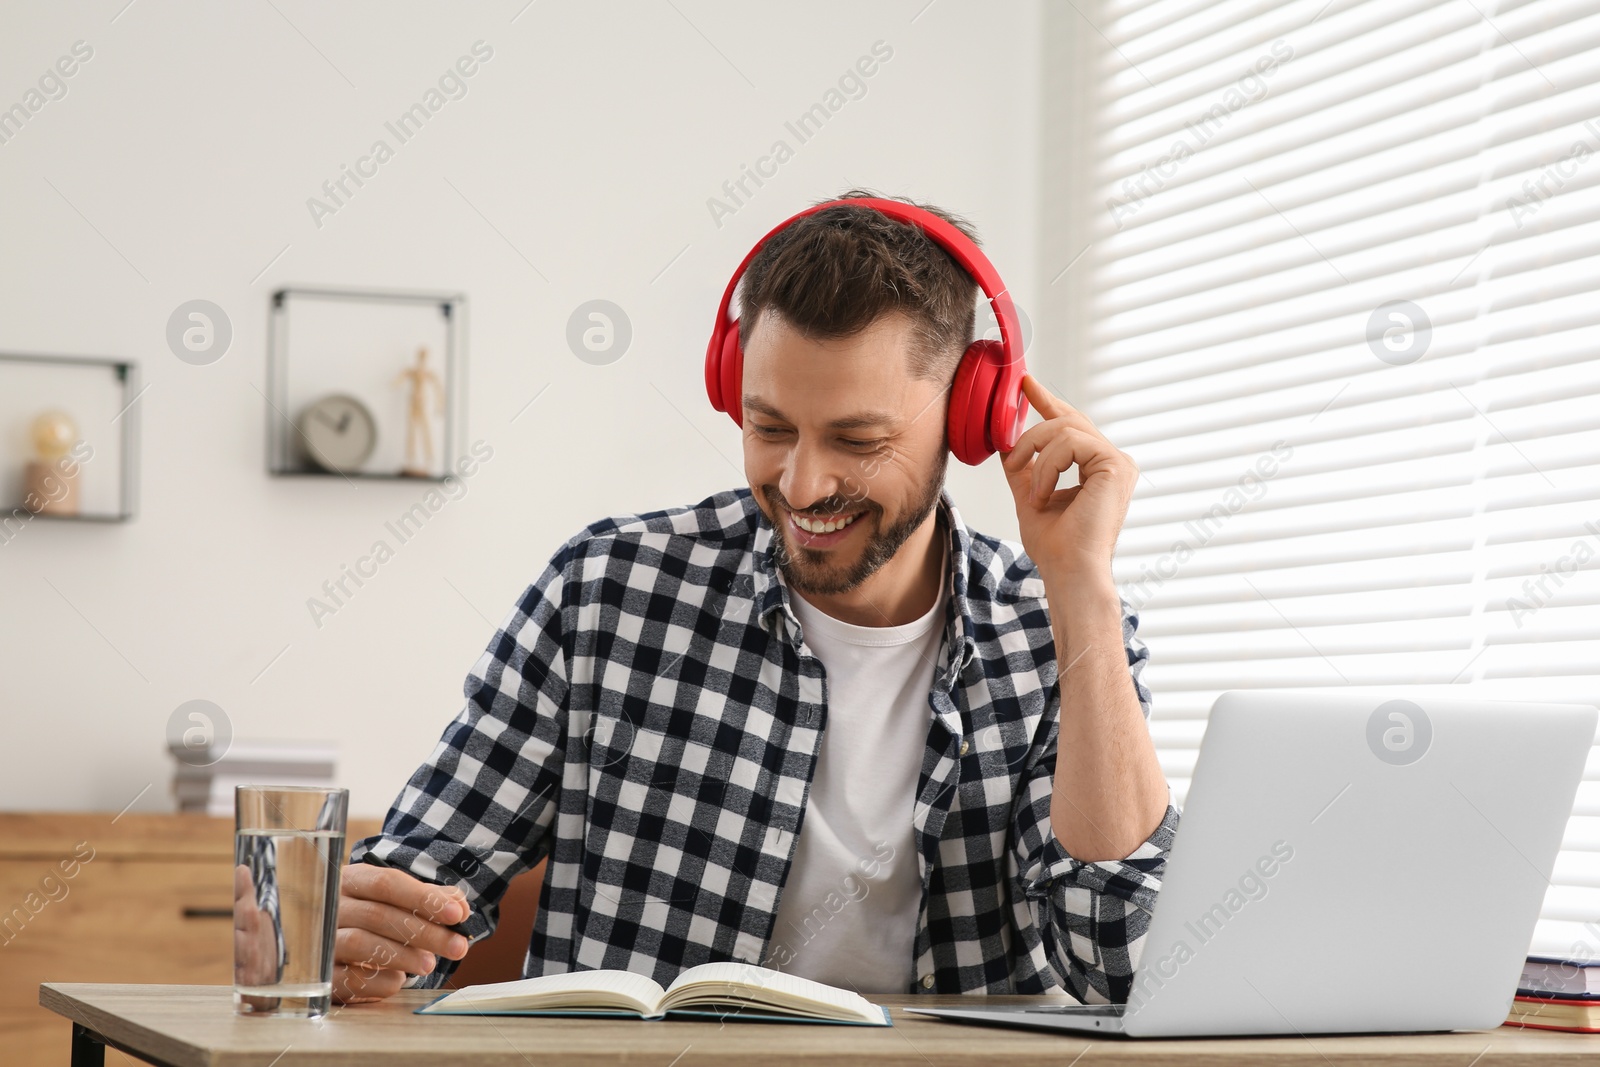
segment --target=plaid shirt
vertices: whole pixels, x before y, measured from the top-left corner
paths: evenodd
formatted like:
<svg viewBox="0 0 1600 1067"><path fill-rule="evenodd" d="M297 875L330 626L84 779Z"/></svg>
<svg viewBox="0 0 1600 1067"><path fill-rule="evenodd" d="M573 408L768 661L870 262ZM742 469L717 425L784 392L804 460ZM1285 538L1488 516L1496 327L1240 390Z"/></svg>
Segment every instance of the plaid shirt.
<svg viewBox="0 0 1600 1067"><path fill-rule="evenodd" d="M772 552L774 529L744 487L683 507L600 520L567 540L509 614L466 679L466 704L396 799L379 835L355 843L352 860L370 852L426 881L460 885L474 908L461 930L474 940L492 931L508 880L549 856L524 974L534 976L595 968L626 968L667 984L684 968L718 959L763 962L794 850L828 712L823 665L806 645ZM939 499L951 544L951 585L913 816L922 886L911 993L1047 993L1065 990L1086 1003L1125 1002L1178 818L1171 805L1153 835L1124 860L1082 863L1067 854L1048 828L1059 709L1056 659L1042 581L1020 545L968 531L945 490ZM1138 678L1149 653L1135 635L1138 617L1123 599L1123 632L1131 680L1147 719L1152 698ZM443 957L421 986L439 987L455 967Z"/></svg>

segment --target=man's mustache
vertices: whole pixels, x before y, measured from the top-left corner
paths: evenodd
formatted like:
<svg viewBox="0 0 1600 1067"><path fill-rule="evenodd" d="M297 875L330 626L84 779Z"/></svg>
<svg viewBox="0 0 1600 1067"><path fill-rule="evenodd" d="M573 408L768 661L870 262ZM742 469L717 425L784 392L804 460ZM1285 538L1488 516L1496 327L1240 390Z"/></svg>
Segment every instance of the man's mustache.
<svg viewBox="0 0 1600 1067"><path fill-rule="evenodd" d="M804 510L792 507L775 488L768 486L763 491L773 508L781 508L794 514L809 518L824 520L842 514L862 510L876 510L875 506L866 501L852 501L843 497L831 497L812 507Z"/></svg>

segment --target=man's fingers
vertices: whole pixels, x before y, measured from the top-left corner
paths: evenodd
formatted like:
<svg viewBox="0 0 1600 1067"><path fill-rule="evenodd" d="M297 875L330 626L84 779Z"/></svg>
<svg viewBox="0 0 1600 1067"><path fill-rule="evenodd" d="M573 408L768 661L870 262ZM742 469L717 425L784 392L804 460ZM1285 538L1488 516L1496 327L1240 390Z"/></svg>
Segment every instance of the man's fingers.
<svg viewBox="0 0 1600 1067"><path fill-rule="evenodd" d="M1042 423L1029 429L1018 442L1017 447L1004 457L1003 464L1014 494L1019 502L1025 497L1036 506L1043 506L1051 501L1061 476L1076 467L1080 485L1092 472L1112 468L1117 461L1118 450L1103 438L1058 421Z"/></svg>
<svg viewBox="0 0 1600 1067"><path fill-rule="evenodd" d="M349 865L344 869L341 894L389 904L425 919L448 925L462 922L470 913L465 894L457 887L443 887L424 882L400 870L359 863Z"/></svg>
<svg viewBox="0 0 1600 1067"><path fill-rule="evenodd" d="M341 900L338 915L339 926L367 930L400 944L404 944L453 959L460 959L467 953L468 939L442 925L428 922L411 913L381 902L344 896Z"/></svg>
<svg viewBox="0 0 1600 1067"><path fill-rule="evenodd" d="M255 899L250 868L243 864L235 867L234 878L234 898L233 917L235 930L241 934L250 935L254 933L260 922L260 910Z"/></svg>
<svg viewBox="0 0 1600 1067"><path fill-rule="evenodd" d="M1014 475L1025 469L1029 461L1060 428L1060 423L1042 422L1025 429L1019 436L1013 448L1002 455L1002 465L1009 475Z"/></svg>
<svg viewBox="0 0 1600 1067"><path fill-rule="evenodd" d="M364 929L344 927L336 930L334 962L374 969L395 969L420 974L432 973L438 963L434 954L421 949L398 943Z"/></svg>
<svg viewBox="0 0 1600 1067"><path fill-rule="evenodd" d="M1092 447L1092 440L1079 431L1065 427L1039 451L1033 466L1030 487L1030 497L1037 503L1043 502L1054 492L1061 475L1076 465L1081 465L1092 458L1092 454L1085 454L1083 449Z"/></svg>
<svg viewBox="0 0 1600 1067"><path fill-rule="evenodd" d="M1022 381L1022 390L1030 404L1047 420L1058 417L1065 413L1066 405L1030 374L1024 374Z"/></svg>
<svg viewBox="0 0 1600 1067"><path fill-rule="evenodd" d="M347 1004L366 1003L384 999L399 991L407 978L403 971L388 969L368 969L357 966L337 965L334 969L333 996L336 1003Z"/></svg>
<svg viewBox="0 0 1600 1067"><path fill-rule="evenodd" d="M1037 453L1042 454L1058 440L1067 438L1075 442L1075 448L1085 462L1099 452L1112 453L1116 448L1103 437L1073 424L1068 419L1056 419L1029 427L1020 435L1015 447L1003 457L1002 463L1009 474L1017 474L1026 468L1029 460Z"/></svg>
<svg viewBox="0 0 1600 1067"><path fill-rule="evenodd" d="M1086 414L1066 401L1049 392L1041 383L1029 376L1025 376L1024 383L1025 394L1046 419L1059 418L1078 428L1095 436L1103 437L1099 430ZM1044 402L1044 406L1034 399L1036 395ZM1032 390L1030 393L1028 382L1032 382Z"/></svg>

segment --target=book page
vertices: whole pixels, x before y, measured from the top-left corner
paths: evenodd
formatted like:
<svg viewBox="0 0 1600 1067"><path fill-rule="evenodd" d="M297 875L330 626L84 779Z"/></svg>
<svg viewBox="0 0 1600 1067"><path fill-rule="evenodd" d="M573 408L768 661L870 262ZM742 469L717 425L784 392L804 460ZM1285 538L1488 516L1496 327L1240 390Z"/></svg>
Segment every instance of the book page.
<svg viewBox="0 0 1600 1067"><path fill-rule="evenodd" d="M857 993L812 980L751 964L730 961L704 964L684 970L670 986L661 1000L662 1010L713 1003L742 1002L813 1016L828 1018L861 1019L881 1024L883 1012Z"/></svg>
<svg viewBox="0 0 1600 1067"><path fill-rule="evenodd" d="M512 981L467 987L444 997L426 1010L520 1010L585 1008L634 1010L646 1015L657 1014L663 988L650 977L623 970L587 970Z"/></svg>

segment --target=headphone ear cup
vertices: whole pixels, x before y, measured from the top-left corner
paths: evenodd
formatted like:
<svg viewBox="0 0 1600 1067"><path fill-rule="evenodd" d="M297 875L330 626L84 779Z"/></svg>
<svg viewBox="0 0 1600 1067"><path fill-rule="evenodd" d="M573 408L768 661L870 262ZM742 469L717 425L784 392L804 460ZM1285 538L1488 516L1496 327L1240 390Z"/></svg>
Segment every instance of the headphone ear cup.
<svg viewBox="0 0 1600 1067"><path fill-rule="evenodd" d="M738 426L742 427L742 362L743 358L738 320L734 320L724 338L719 370L722 407Z"/></svg>
<svg viewBox="0 0 1600 1067"><path fill-rule="evenodd" d="M994 452L989 443L990 408L998 375L998 362L1003 356L1003 349L998 341L983 339L972 343L964 353L952 385L948 424L951 451L959 460L969 465L978 465Z"/></svg>
<svg viewBox="0 0 1600 1067"><path fill-rule="evenodd" d="M724 410L721 391L721 371L722 339L714 335L708 343L704 366L704 381L708 398L714 409L720 411Z"/></svg>
<svg viewBox="0 0 1600 1067"><path fill-rule="evenodd" d="M988 441L995 451L1011 451L1021 434L1029 407L1026 397L1021 388L1021 374L1015 375L1008 388L1008 377L1004 372L1004 353L998 350L994 353L995 367L995 377L990 404L989 436Z"/></svg>

